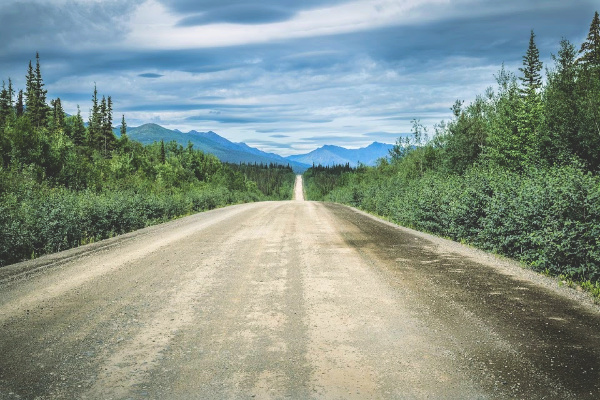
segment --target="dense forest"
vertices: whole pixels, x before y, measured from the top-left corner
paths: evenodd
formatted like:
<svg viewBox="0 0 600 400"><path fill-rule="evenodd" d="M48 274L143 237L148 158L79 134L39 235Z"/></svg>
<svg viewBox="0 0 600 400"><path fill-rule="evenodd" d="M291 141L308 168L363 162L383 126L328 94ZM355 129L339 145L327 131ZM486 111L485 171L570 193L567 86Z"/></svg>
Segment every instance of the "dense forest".
<svg viewBox="0 0 600 400"><path fill-rule="evenodd" d="M534 269L572 282L576 281L600 296L600 19L596 11L586 40L579 48L565 39L561 41L556 55L552 55L553 64L545 69L545 80L533 30L518 74L502 68L496 76L497 86L486 91L469 104L459 100L451 107L453 120L435 125L432 133L417 120L413 120L412 135L398 140L387 159L382 159L376 167L346 171L342 168L313 168L305 173L306 193L310 199L335 201L352 205L388 218L397 223L450 238L517 259Z"/></svg>
<svg viewBox="0 0 600 400"><path fill-rule="evenodd" d="M26 89L16 92L11 79L3 82L0 99L0 266L106 238L181 216L230 204L262 200L291 199L294 178L291 168L272 165L229 165L221 163L215 156L194 150L191 144L184 148L174 142L160 142L145 146L128 138L125 117L121 118L121 135L117 138L113 132L112 98L99 95L94 87L88 123L84 123L80 110L73 116L66 115L59 98L47 102L47 91L42 77L39 54L34 67L30 61L26 76Z"/></svg>

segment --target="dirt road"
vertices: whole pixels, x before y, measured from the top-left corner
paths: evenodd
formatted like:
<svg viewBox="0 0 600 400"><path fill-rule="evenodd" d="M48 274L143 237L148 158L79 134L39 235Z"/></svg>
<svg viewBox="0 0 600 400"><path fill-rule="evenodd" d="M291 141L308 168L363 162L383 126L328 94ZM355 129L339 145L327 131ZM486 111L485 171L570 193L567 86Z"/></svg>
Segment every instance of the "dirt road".
<svg viewBox="0 0 600 400"><path fill-rule="evenodd" d="M0 399L425 399L521 398L530 399L598 399L600 392L600 314L595 306L571 298L567 293L506 263L464 247L393 226L343 206L301 201L301 189L295 201L246 204L207 212L89 246L1 270L0 279Z"/></svg>

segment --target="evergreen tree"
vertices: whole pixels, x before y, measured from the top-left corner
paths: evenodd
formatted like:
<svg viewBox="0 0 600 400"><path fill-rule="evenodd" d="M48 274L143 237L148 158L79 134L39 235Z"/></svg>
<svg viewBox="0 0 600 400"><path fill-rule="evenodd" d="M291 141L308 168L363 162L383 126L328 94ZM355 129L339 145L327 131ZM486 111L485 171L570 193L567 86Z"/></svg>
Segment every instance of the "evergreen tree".
<svg viewBox="0 0 600 400"><path fill-rule="evenodd" d="M523 58L523 67L518 69L524 74L520 79L522 83L520 90L522 98L521 106L518 115L518 127L519 145L525 157L525 163L538 161L540 156L540 134L543 112L543 106L540 91L542 87L542 78L540 72L542 69L542 63L539 58L539 51L535 43L535 35L532 29L530 37L528 50Z"/></svg>
<svg viewBox="0 0 600 400"><path fill-rule="evenodd" d="M523 150L518 129L518 120L517 116L521 106L521 99L519 95L519 89L516 76L505 69L503 64L501 69L496 77L498 85L498 91L492 99L492 111L488 123L488 143L484 150L484 155L486 159L495 164L514 170L518 169L524 163Z"/></svg>
<svg viewBox="0 0 600 400"><path fill-rule="evenodd" d="M34 116L37 112L36 90L35 87L35 76L31 61L30 59L26 79L26 93L25 91L26 101L25 107L26 116L27 114L33 123Z"/></svg>
<svg viewBox="0 0 600 400"><path fill-rule="evenodd" d="M7 89L6 84L3 80L2 86L2 90L0 92L0 128L4 127L13 113L13 105L12 96L13 92L11 80L9 78L9 84Z"/></svg>
<svg viewBox="0 0 600 400"><path fill-rule="evenodd" d="M121 137L122 139L126 139L127 137L127 125L123 114L122 117L122 118L120 130Z"/></svg>
<svg viewBox="0 0 600 400"><path fill-rule="evenodd" d="M23 116L24 112L24 105L23 90L19 90L17 98L16 109L16 116L19 117Z"/></svg>
<svg viewBox="0 0 600 400"><path fill-rule="evenodd" d="M81 113L79 105L77 105L77 114L75 118L72 130L72 134L71 138L76 145L80 146L84 144L86 131L83 119Z"/></svg>
<svg viewBox="0 0 600 400"><path fill-rule="evenodd" d="M530 35L529 46L525 56L523 56L523 67L518 69L524 74L519 79L522 83L521 94L526 97L534 93L538 93L542 86L542 78L540 73L543 65L539 58L539 51L535 43L535 35L533 29Z"/></svg>
<svg viewBox="0 0 600 400"><path fill-rule="evenodd" d="M40 63L39 53L36 53L36 65L35 72L30 61L28 71L26 78L26 95L27 99L26 104L26 113L29 117L34 127L40 128L46 126L47 120L48 107L46 103L46 97L47 91L43 88L45 85L42 78Z"/></svg>
<svg viewBox="0 0 600 400"><path fill-rule="evenodd" d="M577 61L586 66L596 68L600 68L600 17L598 12L596 11L593 19L590 28L586 41L583 43L579 52L580 56Z"/></svg>
<svg viewBox="0 0 600 400"><path fill-rule="evenodd" d="M38 127L42 127L46 126L47 122L47 116L49 109L46 103L47 90L44 89L45 84L43 82L40 65L40 60L39 53L36 53L36 58L35 81L34 79L35 85L37 108L37 112L35 121L34 125Z"/></svg>
<svg viewBox="0 0 600 400"><path fill-rule="evenodd" d="M99 149L98 145L100 133L101 117L100 108L98 102L98 98L97 87L95 83L92 99L92 107L89 114L88 127L88 145L93 148Z"/></svg>
<svg viewBox="0 0 600 400"><path fill-rule="evenodd" d="M576 60L577 52L575 46L564 38L560 44L558 55L552 55L555 65L554 69L548 71L548 84L544 92L544 128L540 142L542 157L551 164L568 162L572 154L581 154L580 143L578 136L579 121L578 116L579 112L576 99L577 77L577 69Z"/></svg>
<svg viewBox="0 0 600 400"><path fill-rule="evenodd" d="M112 129L113 127L112 105L112 101L111 96L108 96L107 100L106 113L104 119L104 134L108 141L112 141L114 138L114 134Z"/></svg>
<svg viewBox="0 0 600 400"><path fill-rule="evenodd" d="M60 98L55 99L57 100L51 100L52 112L52 128L56 131L60 131L64 130L65 126L64 120L65 116L64 110L62 106Z"/></svg>
<svg viewBox="0 0 600 400"><path fill-rule="evenodd" d="M38 93L38 100L41 104L46 105L46 99L47 91L43 88L45 85L42 78L41 74L40 61L39 53L36 53L36 60L35 81L36 89Z"/></svg>
<svg viewBox="0 0 600 400"><path fill-rule="evenodd" d="M112 100L109 95L107 99L103 96L100 108L102 117L101 129L102 147L104 156L107 157L110 151L113 150L115 142L115 137L112 128Z"/></svg>
<svg viewBox="0 0 600 400"><path fill-rule="evenodd" d="M100 113L100 121L98 135L98 141L99 139L98 147L102 152L106 158L107 152L107 142L105 132L106 119L107 109L107 105L105 96L103 96L99 107Z"/></svg>
<svg viewBox="0 0 600 400"><path fill-rule="evenodd" d="M578 139L581 158L587 163L589 169L596 170L600 167L600 18L598 12L596 12L591 25L587 39L581 46L578 63L582 68L578 76L576 97L578 110L579 134Z"/></svg>
<svg viewBox="0 0 600 400"><path fill-rule="evenodd" d="M8 100L11 111L13 108L13 97L15 93L12 85L12 81L11 78L8 78Z"/></svg>
<svg viewBox="0 0 600 400"><path fill-rule="evenodd" d="M161 164L165 164L166 160L166 154L164 140L161 139L160 149L159 160Z"/></svg>

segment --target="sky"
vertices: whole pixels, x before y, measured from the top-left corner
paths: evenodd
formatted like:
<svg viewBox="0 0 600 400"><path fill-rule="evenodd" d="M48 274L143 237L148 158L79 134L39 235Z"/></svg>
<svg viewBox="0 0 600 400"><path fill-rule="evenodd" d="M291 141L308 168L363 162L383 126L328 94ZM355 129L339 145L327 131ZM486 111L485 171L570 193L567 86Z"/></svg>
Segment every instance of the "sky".
<svg viewBox="0 0 600 400"><path fill-rule="evenodd" d="M495 83L494 77L503 65L518 76L532 28L545 66L552 67L551 54L556 54L562 37L579 47L587 35L595 11L600 11L599 0L263 0L0 0L0 80L11 78L16 89L24 89L28 62L39 52L42 72L49 98L60 98L66 112L74 115L79 104L86 120L95 84L100 95L112 96L116 125L124 114L129 127L153 122L171 129L213 131L230 140L284 155L304 153L328 143L356 149L376 141L390 143L410 132L413 118L432 130L435 124L452 118L450 108L457 99L469 102Z"/></svg>

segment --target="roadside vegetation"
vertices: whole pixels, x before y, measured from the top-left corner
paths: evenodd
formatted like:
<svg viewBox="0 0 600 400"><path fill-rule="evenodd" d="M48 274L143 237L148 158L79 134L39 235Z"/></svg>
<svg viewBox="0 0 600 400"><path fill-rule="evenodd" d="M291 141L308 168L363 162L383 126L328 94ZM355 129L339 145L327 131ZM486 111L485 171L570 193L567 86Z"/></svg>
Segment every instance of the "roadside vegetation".
<svg viewBox="0 0 600 400"><path fill-rule="evenodd" d="M388 159L382 159L376 167L362 167L349 171L342 168L313 168L306 172L304 180L309 199L334 201L348 204L385 217L400 224L446 237L519 260L535 270L558 277L570 285L578 284L600 296L600 141L600 17L595 13L586 41L579 48L565 40L561 41L557 54L552 56L554 63L546 69L546 80L542 79L542 67L533 31L519 72L515 74L502 67L496 76L497 86L489 89L469 104L459 100L452 106L453 120L436 125L431 133L417 121L413 121L412 135L398 140Z"/></svg>
<svg viewBox="0 0 600 400"><path fill-rule="evenodd" d="M65 114L59 98L47 102L38 55L34 67L30 61L26 77L26 89L16 92L10 79L2 84L0 95L0 266L92 242L200 211L237 203L265 200L291 199L294 176L292 168L273 165L229 165L221 163L215 156L194 150L192 144L183 147L174 142L159 142L146 146L128 139L125 118L121 117L121 134L119 139L113 134L112 97L99 97L95 87L87 127L80 112L73 116Z"/></svg>

